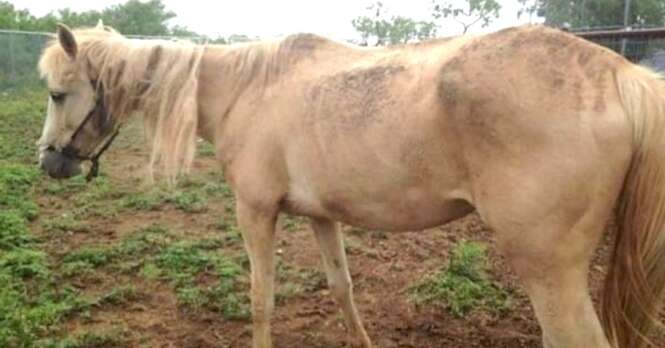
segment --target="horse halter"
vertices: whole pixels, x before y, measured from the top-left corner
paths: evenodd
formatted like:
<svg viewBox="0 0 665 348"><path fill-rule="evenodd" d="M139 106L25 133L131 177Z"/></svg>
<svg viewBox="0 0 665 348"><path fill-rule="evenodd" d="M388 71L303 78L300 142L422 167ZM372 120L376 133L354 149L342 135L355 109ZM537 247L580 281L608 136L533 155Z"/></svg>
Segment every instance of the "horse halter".
<svg viewBox="0 0 665 348"><path fill-rule="evenodd" d="M83 161L89 160L92 165L86 177L86 181L89 181L93 178L97 177L99 173L99 159L104 152L108 149L119 133L119 128L115 128L112 132L107 134L104 142L97 152L87 156L80 155L78 150L72 146L77 136L89 121L93 118L95 114L100 113L106 123L109 120L104 103L104 92L103 85L98 85L97 81L91 80L92 87L97 91L97 98L95 106L90 110L84 119L71 136L69 143L63 148L61 152L63 155L72 159ZM49 147L50 150L56 150L52 147Z"/></svg>

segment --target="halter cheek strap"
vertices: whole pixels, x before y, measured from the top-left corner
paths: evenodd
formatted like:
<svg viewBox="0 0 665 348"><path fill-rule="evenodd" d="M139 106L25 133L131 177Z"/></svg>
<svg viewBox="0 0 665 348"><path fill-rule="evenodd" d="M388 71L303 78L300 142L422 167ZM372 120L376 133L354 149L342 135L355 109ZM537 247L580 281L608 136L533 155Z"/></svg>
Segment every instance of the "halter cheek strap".
<svg viewBox="0 0 665 348"><path fill-rule="evenodd" d="M97 81L92 80L91 83L93 87L97 92L97 98L96 103L92 110L89 111L85 118L72 135L68 144L62 149L61 153L66 156L75 159L84 161L87 160L91 161L92 165L86 177L86 181L89 181L93 178L98 176L99 172L99 159L104 152L108 149L119 133L119 129L115 128L111 134L105 141L98 151L93 155L84 156L80 155L78 149L74 148L72 144L74 143L76 137L83 129L88 122L92 119L95 114L100 113L104 116L104 123L109 120L104 103L104 95L103 86L98 86Z"/></svg>

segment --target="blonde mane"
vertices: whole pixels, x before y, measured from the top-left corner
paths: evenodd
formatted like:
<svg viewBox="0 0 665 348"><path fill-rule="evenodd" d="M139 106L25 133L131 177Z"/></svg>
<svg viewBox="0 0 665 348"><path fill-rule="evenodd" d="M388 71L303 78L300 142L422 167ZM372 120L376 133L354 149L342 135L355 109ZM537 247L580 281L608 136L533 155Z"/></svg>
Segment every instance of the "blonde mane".
<svg viewBox="0 0 665 348"><path fill-rule="evenodd" d="M151 145L151 155L149 169L151 179L157 167L171 183L179 174L189 172L195 154L198 116L197 98L200 63L205 47L186 42L176 42L161 40L130 40L113 31L96 29L75 29L74 34L79 48L75 64L77 70L85 72L104 92L105 104L115 124L122 124L135 110L144 113L146 135ZM38 64L42 76L59 82L74 78L75 71L68 71L66 67L71 65L61 63L69 58L56 40L52 40L45 49Z"/></svg>

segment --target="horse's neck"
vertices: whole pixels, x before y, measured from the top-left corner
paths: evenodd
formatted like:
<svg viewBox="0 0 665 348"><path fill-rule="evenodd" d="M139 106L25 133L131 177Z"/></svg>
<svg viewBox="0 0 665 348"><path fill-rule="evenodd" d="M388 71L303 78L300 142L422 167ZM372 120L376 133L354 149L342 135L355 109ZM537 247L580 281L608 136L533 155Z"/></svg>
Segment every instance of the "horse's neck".
<svg viewBox="0 0 665 348"><path fill-rule="evenodd" d="M262 61L243 61L249 47L243 46L238 47L222 45L207 46L202 58L199 74L198 94L199 110L199 120L201 136L209 140L214 135L205 133L212 132L214 127L206 127L202 125L220 125L241 96L249 88L256 88L255 80L263 77L261 69L256 67L263 63Z"/></svg>

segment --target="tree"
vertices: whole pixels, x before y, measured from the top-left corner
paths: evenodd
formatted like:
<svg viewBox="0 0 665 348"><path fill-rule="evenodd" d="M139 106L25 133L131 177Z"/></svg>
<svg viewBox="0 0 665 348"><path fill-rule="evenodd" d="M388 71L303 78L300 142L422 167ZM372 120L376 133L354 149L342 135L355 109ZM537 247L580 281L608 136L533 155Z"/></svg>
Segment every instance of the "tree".
<svg viewBox="0 0 665 348"><path fill-rule="evenodd" d="M63 22L71 27L94 26L100 18L107 24L124 34L133 35L169 35L173 34L172 30L182 34L186 28L180 27L171 27L168 22L177 15L167 10L161 0L140 1L136 0L130 0L125 3L108 7L101 11L92 11L76 12L69 9L61 9L41 17L35 17L26 10L18 10L11 3L0 1L0 28L20 30L43 31L54 31L56 22Z"/></svg>
<svg viewBox="0 0 665 348"><path fill-rule="evenodd" d="M535 14L545 18L545 24L560 27L570 27L574 28L589 27L623 26L625 0L518 0L522 5L518 15L527 14L531 15ZM634 26L665 26L665 0L632 0L630 8L629 25Z"/></svg>
<svg viewBox="0 0 665 348"><path fill-rule="evenodd" d="M360 44L367 46L372 40L376 46L391 44L407 43L416 40L423 40L432 37L436 34L436 26L433 22L423 21L418 21L402 16L389 16L386 10L381 2L377 2L367 8L371 15L360 16L352 20L352 25L360 34L362 40Z"/></svg>
<svg viewBox="0 0 665 348"><path fill-rule="evenodd" d="M499 17L499 12L502 6L495 0L465 0L465 4L461 6L457 5L458 1L445 0L441 1L434 0L433 16L437 19L451 17L460 24L463 28L462 34L465 34L471 26L481 22L481 27L486 27L495 19Z"/></svg>
<svg viewBox="0 0 665 348"><path fill-rule="evenodd" d="M144 2L137 0L129 0L126 3L109 7L103 10L101 14L103 20L105 24L109 25L124 34L131 35L167 35L171 34L168 23L168 21L177 16L174 12L166 10L165 6L161 0L152 0Z"/></svg>

